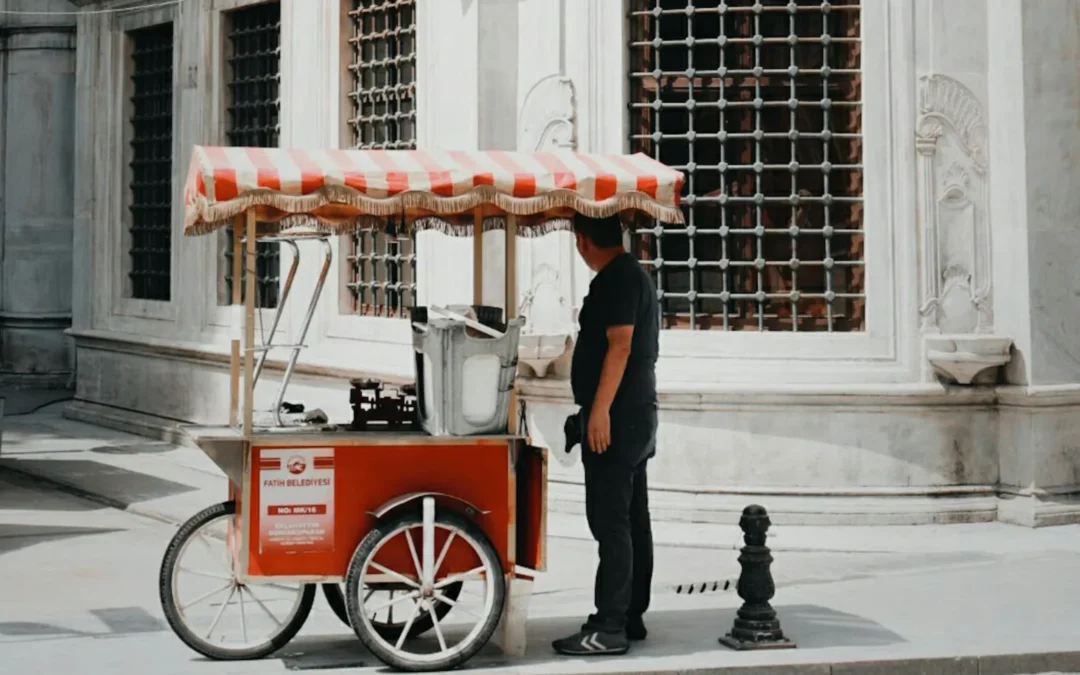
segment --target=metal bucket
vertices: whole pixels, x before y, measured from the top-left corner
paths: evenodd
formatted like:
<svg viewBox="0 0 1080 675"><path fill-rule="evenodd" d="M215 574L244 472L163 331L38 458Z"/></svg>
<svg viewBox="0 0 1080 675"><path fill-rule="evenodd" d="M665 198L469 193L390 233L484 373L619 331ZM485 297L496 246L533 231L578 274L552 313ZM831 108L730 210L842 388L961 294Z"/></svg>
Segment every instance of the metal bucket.
<svg viewBox="0 0 1080 675"><path fill-rule="evenodd" d="M414 323L414 343L418 412L423 429L433 435L463 436L505 433L508 426L509 404L517 369L517 355L520 332L525 320L520 318L509 321L502 336L497 338L472 334L464 322L441 318L431 318L426 324Z"/></svg>

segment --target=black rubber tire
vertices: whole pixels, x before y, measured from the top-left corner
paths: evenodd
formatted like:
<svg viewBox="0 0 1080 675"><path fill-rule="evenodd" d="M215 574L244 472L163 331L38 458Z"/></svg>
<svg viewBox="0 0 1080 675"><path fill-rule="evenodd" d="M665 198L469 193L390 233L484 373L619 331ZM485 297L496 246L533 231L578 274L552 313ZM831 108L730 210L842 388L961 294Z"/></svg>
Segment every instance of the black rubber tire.
<svg viewBox="0 0 1080 675"><path fill-rule="evenodd" d="M368 650L386 665L398 670L413 672L434 672L454 669L467 661L484 647L496 630L505 605L506 591L504 573L498 553L484 532L473 521L448 511L436 512L435 522L452 527L466 533L478 544L496 572L494 581L494 600L491 614L486 617L482 628L475 641L466 649L454 655L436 661L418 663L406 660L385 648L376 635L370 632L362 619L361 584L364 563L375 548L388 535L405 526L422 526L421 513L408 511L378 524L365 536L352 556L346 577L346 603L352 628Z"/></svg>
<svg viewBox="0 0 1080 675"><path fill-rule="evenodd" d="M207 523L225 516L236 515L236 502L229 501L214 505L198 513L181 526L170 542L166 550L159 573L159 594L164 615L175 634L191 649L211 659L224 661L260 659L281 649L299 632L309 615L313 606L316 589L314 583L305 586L297 612L276 636L264 644L241 650L232 650L211 644L193 634L184 623L172 593L173 568L178 564L178 557L188 539Z"/></svg>
<svg viewBox="0 0 1080 675"><path fill-rule="evenodd" d="M344 592L339 584L322 584L322 589L327 602L336 616L347 626L351 627ZM396 641L405 625L399 623L391 624L383 622L373 622L376 630L385 639L389 641ZM409 638L415 638L425 633L433 628L434 624L430 616L425 614L413 623L409 633ZM444 595L452 601L457 600L463 587L461 582L447 586ZM435 610L437 617L441 620L447 616L452 608L444 603L440 603Z"/></svg>

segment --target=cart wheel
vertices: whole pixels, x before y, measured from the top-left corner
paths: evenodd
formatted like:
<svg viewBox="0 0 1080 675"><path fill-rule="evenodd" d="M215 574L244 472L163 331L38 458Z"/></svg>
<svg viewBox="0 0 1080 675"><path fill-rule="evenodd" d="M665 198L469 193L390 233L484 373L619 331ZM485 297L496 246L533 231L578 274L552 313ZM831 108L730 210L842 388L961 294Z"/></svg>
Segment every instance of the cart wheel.
<svg viewBox="0 0 1080 675"><path fill-rule="evenodd" d="M351 626L347 611L345 595L341 584L323 584L322 588L327 602L336 616L347 626ZM394 609L392 605L385 610L386 621L373 620L372 623L376 631L387 641L396 641L404 627L404 617L398 612L399 621L394 622ZM434 622L429 614L423 614L415 620L409 631L409 639L420 636L433 628ZM391 584L384 585L370 584L368 590L372 600L383 594L387 594L386 600L393 600L396 594L403 591ZM451 601L456 601L460 595L463 583L454 583L446 586L444 595ZM435 615L441 622L451 610L450 605L437 600ZM372 601L375 605L380 604Z"/></svg>
<svg viewBox="0 0 1080 675"><path fill-rule="evenodd" d="M309 615L314 601L315 585L268 582L257 585L239 583L233 575L229 543L234 535L230 527L236 512L235 502L225 502L205 509L182 525L166 549L159 576L159 590L163 611L170 626L180 639L195 651L212 659L223 660L257 659L277 651L296 635Z"/></svg>
<svg viewBox="0 0 1080 675"><path fill-rule="evenodd" d="M353 556L346 577L346 599L350 623L359 638L372 653L387 665L401 670L430 672L451 669L467 661L485 645L495 630L503 610L506 588L498 553L480 528L472 522L452 512L434 513L434 500L425 500L424 509L429 517L427 529L421 514L409 512L375 526L361 542ZM379 627L389 623L375 619L392 608L398 617L404 617L404 625L389 635ZM414 628L423 619L429 620L435 638L415 639ZM392 569L377 561L412 560L400 569ZM443 621L449 611L453 609L453 621ZM393 595L372 599L392 589ZM450 597L450 588L459 585L454 597Z"/></svg>

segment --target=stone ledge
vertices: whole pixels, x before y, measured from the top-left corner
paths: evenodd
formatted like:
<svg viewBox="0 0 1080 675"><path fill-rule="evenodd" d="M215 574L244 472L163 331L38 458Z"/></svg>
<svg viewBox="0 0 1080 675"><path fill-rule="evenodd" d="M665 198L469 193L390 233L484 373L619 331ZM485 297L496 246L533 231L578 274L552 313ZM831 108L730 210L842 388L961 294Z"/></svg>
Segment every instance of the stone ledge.
<svg viewBox="0 0 1080 675"><path fill-rule="evenodd" d="M225 349L203 343L171 340L135 335L119 334L103 331L76 329L69 329L66 333L74 339L76 349L84 349L142 356L160 357L173 360L215 365L228 369L230 354ZM404 384L411 380L397 375L307 363L297 362L294 373L298 375L345 380L368 377L376 377L389 384ZM265 366L266 371L284 372L287 361L268 357Z"/></svg>
<svg viewBox="0 0 1080 675"><path fill-rule="evenodd" d="M917 525L968 524L996 521L999 501L991 487L972 493L943 489L940 495L918 493L902 496L886 496L874 494L871 488L861 494L839 495L813 494L760 494L748 489L725 493L717 491L707 494L667 490L660 486L650 485L650 509L654 520L662 522L736 525L746 505L759 502L766 507L774 521L790 526ZM564 482L552 482L549 487L549 509L556 513L584 514L583 486Z"/></svg>

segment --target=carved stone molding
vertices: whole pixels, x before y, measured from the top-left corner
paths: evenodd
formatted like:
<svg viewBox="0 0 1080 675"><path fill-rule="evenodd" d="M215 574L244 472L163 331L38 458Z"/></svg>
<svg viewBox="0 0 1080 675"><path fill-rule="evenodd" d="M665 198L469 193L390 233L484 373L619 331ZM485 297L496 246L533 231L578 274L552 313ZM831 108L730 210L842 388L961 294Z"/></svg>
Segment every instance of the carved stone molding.
<svg viewBox="0 0 1080 675"><path fill-rule="evenodd" d="M937 74L922 77L915 143L918 155L918 209L921 232L922 263L921 314L923 331L929 333L989 333L993 329L991 273L991 234L987 204L988 136L982 104L971 90L953 78Z"/></svg>
<svg viewBox="0 0 1080 675"><path fill-rule="evenodd" d="M541 264L530 267L528 289L524 295L521 312L528 320L520 336L519 359L538 377L545 377L554 363L570 349L575 331L571 303L563 288L562 274L570 267ZM526 94L519 114L517 148L523 151L575 150L577 145L575 89L571 78L555 73L541 79Z"/></svg>
<svg viewBox="0 0 1080 675"><path fill-rule="evenodd" d="M519 113L518 128L518 149L524 151L546 151L564 149L577 149L575 88L570 78L560 74L552 74L537 81L526 95Z"/></svg>

